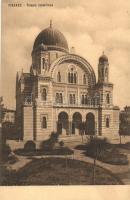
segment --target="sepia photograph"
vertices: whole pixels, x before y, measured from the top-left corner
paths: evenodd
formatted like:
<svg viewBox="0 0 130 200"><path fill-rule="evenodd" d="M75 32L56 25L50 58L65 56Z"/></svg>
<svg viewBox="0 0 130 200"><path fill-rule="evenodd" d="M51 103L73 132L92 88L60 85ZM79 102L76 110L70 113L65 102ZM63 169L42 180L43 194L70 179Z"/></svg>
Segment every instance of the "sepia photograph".
<svg viewBox="0 0 130 200"><path fill-rule="evenodd" d="M1 32L2 36L1 43L2 65L1 69L0 122L0 186L78 186L82 185L86 186L107 185L130 185L130 54L130 0L122 0L66 0L3 0L1 3Z"/></svg>

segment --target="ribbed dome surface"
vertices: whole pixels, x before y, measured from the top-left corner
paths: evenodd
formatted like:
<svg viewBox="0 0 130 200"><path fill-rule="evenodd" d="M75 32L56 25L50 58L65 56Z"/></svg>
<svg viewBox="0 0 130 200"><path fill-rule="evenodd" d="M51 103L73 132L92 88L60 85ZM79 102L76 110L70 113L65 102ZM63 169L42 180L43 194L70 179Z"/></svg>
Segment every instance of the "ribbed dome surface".
<svg viewBox="0 0 130 200"><path fill-rule="evenodd" d="M66 39L62 33L58 30L53 28L54 27L51 27L47 28L40 32L39 34L36 38L34 43L33 50L34 50L42 46L43 46L49 50L53 50L66 51L68 52L68 44Z"/></svg>

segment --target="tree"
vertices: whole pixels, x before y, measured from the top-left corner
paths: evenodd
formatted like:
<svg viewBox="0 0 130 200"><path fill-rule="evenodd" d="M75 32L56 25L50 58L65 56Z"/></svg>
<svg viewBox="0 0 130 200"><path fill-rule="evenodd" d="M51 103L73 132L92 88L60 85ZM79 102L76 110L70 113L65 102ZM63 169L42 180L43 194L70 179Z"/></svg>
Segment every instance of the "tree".
<svg viewBox="0 0 130 200"><path fill-rule="evenodd" d="M2 125L2 121L4 113L4 106L3 101L3 97L1 95L0 100L0 128Z"/></svg>
<svg viewBox="0 0 130 200"><path fill-rule="evenodd" d="M3 152L2 154L3 150L3 146L5 145L6 141L4 136L2 132L2 123L4 116L4 109L3 98L1 95L0 100L0 160L2 157Z"/></svg>

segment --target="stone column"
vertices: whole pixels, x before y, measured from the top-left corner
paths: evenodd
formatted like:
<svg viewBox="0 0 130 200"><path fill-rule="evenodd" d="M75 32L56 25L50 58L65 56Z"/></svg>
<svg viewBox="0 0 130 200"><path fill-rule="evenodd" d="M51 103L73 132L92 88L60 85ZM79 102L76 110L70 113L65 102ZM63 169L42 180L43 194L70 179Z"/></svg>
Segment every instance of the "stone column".
<svg viewBox="0 0 130 200"><path fill-rule="evenodd" d="M69 134L71 137L72 133L72 115L70 113L69 118Z"/></svg>
<svg viewBox="0 0 130 200"><path fill-rule="evenodd" d="M72 135L72 121L69 121L69 135Z"/></svg>
<svg viewBox="0 0 130 200"><path fill-rule="evenodd" d="M58 114L57 110L54 110L53 113L53 118L52 116L53 122L52 121L53 126L53 131L56 132L57 130L58 118Z"/></svg>

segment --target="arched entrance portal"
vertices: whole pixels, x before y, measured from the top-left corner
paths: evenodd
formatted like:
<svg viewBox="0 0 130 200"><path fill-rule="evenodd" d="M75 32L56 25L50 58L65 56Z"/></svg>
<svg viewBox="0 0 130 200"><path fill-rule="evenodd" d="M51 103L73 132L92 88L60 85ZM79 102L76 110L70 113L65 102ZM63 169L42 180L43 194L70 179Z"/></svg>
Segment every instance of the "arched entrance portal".
<svg viewBox="0 0 130 200"><path fill-rule="evenodd" d="M82 126L82 115L79 113L77 112L73 114L72 127L72 134L79 134L77 135L82 134L82 129L83 131Z"/></svg>
<svg viewBox="0 0 130 200"><path fill-rule="evenodd" d="M94 135L95 133L95 117L93 113L88 113L86 116L85 129L85 134L90 135Z"/></svg>
<svg viewBox="0 0 130 200"><path fill-rule="evenodd" d="M69 125L68 114L65 112L61 112L60 114L59 112L58 119L57 128L57 132L60 134L66 134L64 135L69 134Z"/></svg>

